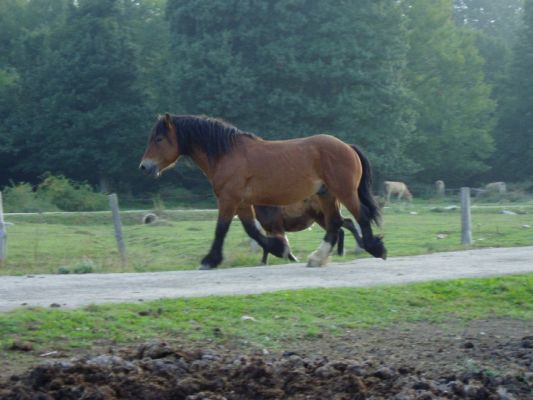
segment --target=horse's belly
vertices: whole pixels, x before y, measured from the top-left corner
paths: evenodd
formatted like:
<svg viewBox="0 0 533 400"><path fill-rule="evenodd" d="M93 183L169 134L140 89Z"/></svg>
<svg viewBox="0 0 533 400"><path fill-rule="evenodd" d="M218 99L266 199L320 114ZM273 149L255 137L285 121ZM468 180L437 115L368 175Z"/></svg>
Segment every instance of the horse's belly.
<svg viewBox="0 0 533 400"><path fill-rule="evenodd" d="M259 205L272 205L279 206L292 204L306 199L319 191L323 184L321 180L316 179L305 182L283 182L283 180L273 183L260 183L250 182L245 191L245 201L250 204Z"/></svg>

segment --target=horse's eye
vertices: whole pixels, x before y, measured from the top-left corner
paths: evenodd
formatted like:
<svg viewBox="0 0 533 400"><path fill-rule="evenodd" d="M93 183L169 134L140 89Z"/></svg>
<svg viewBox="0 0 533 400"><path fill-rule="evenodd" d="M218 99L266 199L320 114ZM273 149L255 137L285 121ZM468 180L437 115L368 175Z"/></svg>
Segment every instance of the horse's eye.
<svg viewBox="0 0 533 400"><path fill-rule="evenodd" d="M155 138L155 142L157 143L161 143L163 141L163 137L159 136Z"/></svg>

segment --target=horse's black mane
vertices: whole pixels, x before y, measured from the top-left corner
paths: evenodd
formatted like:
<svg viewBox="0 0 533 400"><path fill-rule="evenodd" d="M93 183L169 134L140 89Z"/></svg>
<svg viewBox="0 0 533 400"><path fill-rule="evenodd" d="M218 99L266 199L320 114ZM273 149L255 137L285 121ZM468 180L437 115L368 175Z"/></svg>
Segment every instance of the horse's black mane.
<svg viewBox="0 0 533 400"><path fill-rule="evenodd" d="M244 136L255 139L258 139L254 134L248 133L240 130L236 127L222 120L205 116L200 116L186 115L184 116L172 116L172 121L177 128L178 147L181 155L186 156L190 156L195 148L198 148L205 153L210 161L215 160L221 156L231 151L236 143L238 138ZM161 129L166 130L164 122L164 118L161 118L156 127L156 132Z"/></svg>

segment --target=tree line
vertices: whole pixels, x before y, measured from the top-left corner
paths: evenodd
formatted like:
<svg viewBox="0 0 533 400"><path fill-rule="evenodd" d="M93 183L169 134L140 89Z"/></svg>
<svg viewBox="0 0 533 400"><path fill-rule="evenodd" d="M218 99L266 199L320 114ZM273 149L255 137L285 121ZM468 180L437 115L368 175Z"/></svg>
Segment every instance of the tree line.
<svg viewBox="0 0 533 400"><path fill-rule="evenodd" d="M269 139L284 139L326 132L362 147L373 163L378 179L399 179L426 184L441 179L454 186L499 179L530 180L533 161L533 78L533 0L359 0L339 2L308 0L1 0L0 13L0 187L19 181L36 183L46 172L124 192L156 191L159 185L171 182L189 188L206 188L207 184L196 170L180 168L158 183L140 177L136 168L156 113L204 114L223 118L242 129Z"/></svg>

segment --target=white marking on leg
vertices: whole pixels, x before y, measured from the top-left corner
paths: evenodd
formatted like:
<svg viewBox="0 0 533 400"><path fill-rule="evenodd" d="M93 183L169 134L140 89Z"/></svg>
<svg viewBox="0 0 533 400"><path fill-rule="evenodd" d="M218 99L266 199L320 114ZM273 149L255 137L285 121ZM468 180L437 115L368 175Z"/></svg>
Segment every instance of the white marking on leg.
<svg viewBox="0 0 533 400"><path fill-rule="evenodd" d="M283 258L288 258L290 251L290 246L288 238L286 234L284 235L285 243L285 248L283 252Z"/></svg>
<svg viewBox="0 0 533 400"><path fill-rule="evenodd" d="M322 242L318 249L311 254L308 259L307 267L319 267L324 266L327 262L332 249L332 247L330 243L323 241Z"/></svg>

